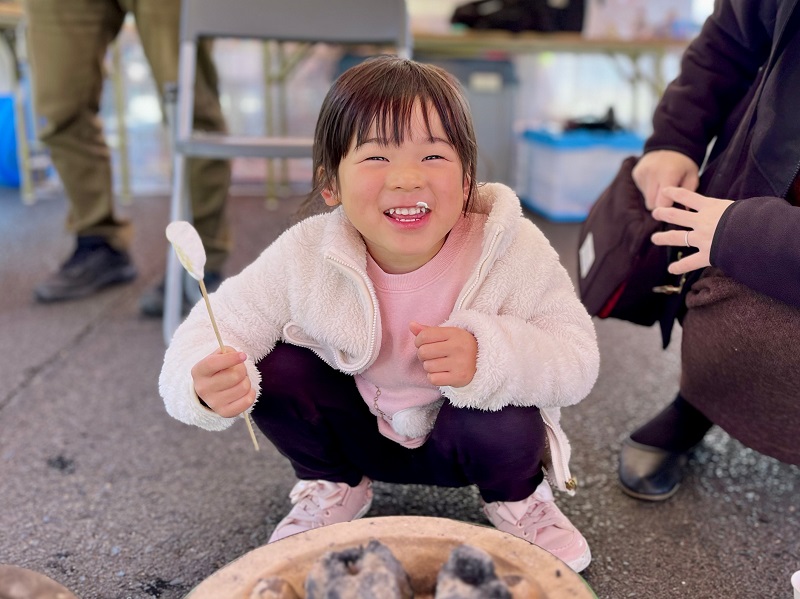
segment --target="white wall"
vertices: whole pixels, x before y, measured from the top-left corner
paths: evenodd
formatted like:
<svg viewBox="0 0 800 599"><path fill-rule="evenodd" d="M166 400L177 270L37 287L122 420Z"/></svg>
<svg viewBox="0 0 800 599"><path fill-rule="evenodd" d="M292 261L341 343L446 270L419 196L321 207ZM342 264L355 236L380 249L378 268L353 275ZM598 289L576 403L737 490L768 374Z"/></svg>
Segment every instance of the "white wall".
<svg viewBox="0 0 800 599"><path fill-rule="evenodd" d="M541 53L534 55L514 57L514 61L519 82L516 111L517 127L548 125L556 127L566 119L583 116L602 115L610 107L614 108L618 118L624 125L643 134L649 133L651 113L658 98L658 90L646 82L653 79L656 66L652 59L643 59L636 65L622 57L598 55L559 53ZM464 0L407 0L413 28L446 33L450 28L449 19L456 6L464 4ZM677 9L699 25L712 11L714 0L673 0ZM670 81L678 72L680 51L662 61L660 66L664 81ZM652 7L655 0L626 0L628 4L643 3L645 7ZM630 82L636 68L640 69L642 76L637 84ZM666 2L658 2L662 10Z"/></svg>

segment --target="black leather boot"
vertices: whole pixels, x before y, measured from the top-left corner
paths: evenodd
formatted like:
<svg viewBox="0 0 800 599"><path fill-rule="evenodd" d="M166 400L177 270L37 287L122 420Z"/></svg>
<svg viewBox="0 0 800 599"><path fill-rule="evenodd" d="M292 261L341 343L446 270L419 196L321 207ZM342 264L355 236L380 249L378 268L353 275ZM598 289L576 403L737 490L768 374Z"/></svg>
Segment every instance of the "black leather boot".
<svg viewBox="0 0 800 599"><path fill-rule="evenodd" d="M669 498L677 492L688 460L688 452L673 452L639 443L628 437L623 443L619 459L618 475L623 491L627 494L638 499L653 501L663 501Z"/></svg>
<svg viewBox="0 0 800 599"><path fill-rule="evenodd" d="M107 287L132 281L136 276L137 272L127 251L114 249L104 238L95 236L83 236L77 238L76 247L72 255L58 270L35 288L34 295L38 302L53 302L77 299L92 295Z"/></svg>

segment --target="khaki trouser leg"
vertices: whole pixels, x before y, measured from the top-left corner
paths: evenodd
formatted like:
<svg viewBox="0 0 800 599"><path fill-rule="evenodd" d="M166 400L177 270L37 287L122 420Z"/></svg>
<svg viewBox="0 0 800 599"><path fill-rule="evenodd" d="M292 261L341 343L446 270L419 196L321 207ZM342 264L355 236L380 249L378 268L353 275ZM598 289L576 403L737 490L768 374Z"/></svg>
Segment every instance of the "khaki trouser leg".
<svg viewBox="0 0 800 599"><path fill-rule="evenodd" d="M100 235L120 249L127 248L131 234L130 224L114 216L110 152L105 141L101 122L98 117L103 81L103 61L108 46L119 31L124 19L124 13L118 4L111 0L26 0L25 7L28 24L28 39L34 84L36 113L46 121L40 131L40 139L49 149L52 161L63 183L69 202L67 228L78 235Z"/></svg>
<svg viewBox="0 0 800 599"><path fill-rule="evenodd" d="M187 165L193 220L205 247L207 255L206 270L219 272L230 250L230 231L225 209L231 174L230 162L224 160L210 159L190 159ZM180 2L176 0L127 0L124 4L134 13L140 38L159 90L168 82L176 82L178 77ZM225 124L219 102L217 73L211 57L211 41L200 46L198 51L197 76L195 84L194 128L207 131L225 131Z"/></svg>

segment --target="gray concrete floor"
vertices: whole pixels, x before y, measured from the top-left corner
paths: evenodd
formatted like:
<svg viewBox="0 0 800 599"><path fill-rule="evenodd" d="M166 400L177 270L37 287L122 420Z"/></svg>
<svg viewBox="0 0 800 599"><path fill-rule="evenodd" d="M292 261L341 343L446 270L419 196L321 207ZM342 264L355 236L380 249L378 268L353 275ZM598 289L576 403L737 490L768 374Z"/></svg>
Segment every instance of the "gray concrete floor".
<svg viewBox="0 0 800 599"><path fill-rule="evenodd" d="M155 386L164 350L159 322L139 317L138 295L161 277L167 248L163 233L167 218L167 198L138 198L130 211L137 225L133 254L141 272L136 282L82 301L47 306L32 302L31 289L69 253L72 243L62 226L66 203L59 198L24 207L14 191L0 193L0 561L38 571L61 583L83 599L180 598L221 566L265 542L272 528L290 507L287 495L295 480L287 463L262 437L262 452L254 453L243 424L219 434L185 426L167 416ZM667 403L676 391L679 363L676 344L661 352L656 331L616 322L596 322L602 358L600 379L590 396L562 416L573 445L573 470L582 484L575 498L562 496L558 503L589 540L595 559L583 575L600 598L791 598L790 574L800 568L799 469L757 455L715 428L691 462L683 489L665 504L649 504L628 498L616 487L616 455L624 435ZM475 491L378 484L370 516L415 514L485 523ZM231 204L238 242L228 272L241 270L289 222L297 201L285 201L278 212L267 212L259 199L235 198ZM577 225L555 225L538 221L574 274Z"/></svg>

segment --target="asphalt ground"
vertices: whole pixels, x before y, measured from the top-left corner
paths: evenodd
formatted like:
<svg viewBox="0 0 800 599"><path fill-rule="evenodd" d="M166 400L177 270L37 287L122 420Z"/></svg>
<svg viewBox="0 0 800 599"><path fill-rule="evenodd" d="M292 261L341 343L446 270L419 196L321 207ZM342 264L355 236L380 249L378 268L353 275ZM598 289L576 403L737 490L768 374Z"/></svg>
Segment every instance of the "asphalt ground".
<svg viewBox="0 0 800 599"><path fill-rule="evenodd" d="M0 503L0 563L32 569L59 582L82 599L180 598L219 568L266 541L272 529L289 508L288 493L295 481L287 462L262 438L262 452L254 452L243 423L218 434L180 424L166 414L156 388L164 350L160 322L139 316L138 296L162 276L167 249L163 234L168 212L167 197L137 198L130 210L137 227L132 253L141 273L135 282L82 301L42 306L32 300L31 289L69 254L73 243L62 227L66 204L62 197L23 206L15 190L0 192ZM617 454L626 433L655 413L673 397L679 377L678 343L662 352L656 331L618 322L596 322L602 360L599 381L588 398L562 415L573 446L572 468L581 485L576 497L559 496L559 504L588 539L595 559L583 574L599 598L791 598L790 575L800 568L800 470L754 453L715 428L692 458L682 489L665 504L653 504L631 499L619 491L616 474ZM376 497L369 516L408 515L435 516L486 524L474 489L444 489L376 483ZM238 272L290 222L298 200L284 200L277 211L266 210L262 199L234 198L230 203L237 243L227 274ZM570 272L575 273L577 225L545 223L533 217L552 241Z"/></svg>

